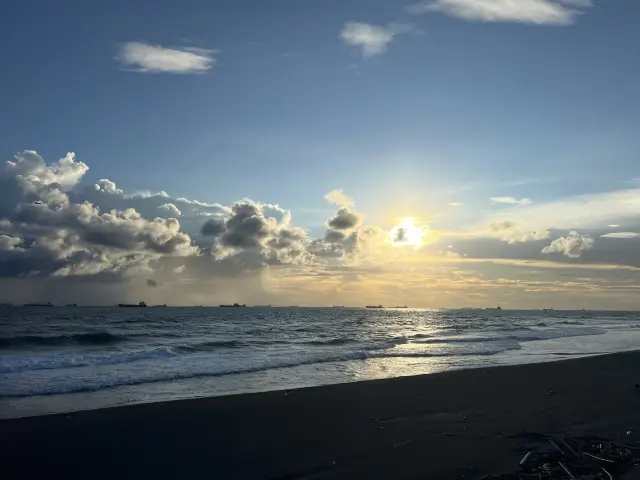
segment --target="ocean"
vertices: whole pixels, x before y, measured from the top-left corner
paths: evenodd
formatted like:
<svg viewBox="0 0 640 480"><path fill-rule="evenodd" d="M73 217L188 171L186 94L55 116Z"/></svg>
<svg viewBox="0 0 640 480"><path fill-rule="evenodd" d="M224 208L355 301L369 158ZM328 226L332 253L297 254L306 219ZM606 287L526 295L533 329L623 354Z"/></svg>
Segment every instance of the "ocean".
<svg viewBox="0 0 640 480"><path fill-rule="evenodd" d="M287 389L499 365L529 363L637 349L640 344L640 312L553 311L323 308L190 308L0 307L0 419L168 400Z"/></svg>

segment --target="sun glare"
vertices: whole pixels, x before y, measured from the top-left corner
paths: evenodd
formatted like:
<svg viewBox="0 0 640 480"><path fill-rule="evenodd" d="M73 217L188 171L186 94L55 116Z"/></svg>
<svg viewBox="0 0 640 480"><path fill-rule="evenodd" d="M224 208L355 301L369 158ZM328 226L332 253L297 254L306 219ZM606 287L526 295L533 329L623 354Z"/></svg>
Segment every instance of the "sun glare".
<svg viewBox="0 0 640 480"><path fill-rule="evenodd" d="M417 227L414 222L413 218L409 217L401 220L402 221L389 232L389 242L394 246L421 246L423 243L423 239L428 232L427 227Z"/></svg>

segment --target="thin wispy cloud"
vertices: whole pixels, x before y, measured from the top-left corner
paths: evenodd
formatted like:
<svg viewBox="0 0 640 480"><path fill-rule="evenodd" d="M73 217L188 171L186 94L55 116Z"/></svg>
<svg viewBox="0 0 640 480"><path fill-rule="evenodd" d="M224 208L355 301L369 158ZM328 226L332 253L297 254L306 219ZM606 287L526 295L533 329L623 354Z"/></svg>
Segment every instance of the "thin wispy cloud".
<svg viewBox="0 0 640 480"><path fill-rule="evenodd" d="M397 24L393 24L386 26L380 26L357 22L349 22L345 24L340 36L341 40L348 45L359 48L364 57L370 57L384 53L395 37L401 34L409 32L412 28L407 25Z"/></svg>
<svg viewBox="0 0 640 480"><path fill-rule="evenodd" d="M607 225L611 228L617 228L621 225L627 225L631 227L637 224L637 218L640 205L640 189L628 189L609 192L573 196L557 199L550 202L525 205L519 205L493 216L492 220L509 220L517 218L520 223L531 225L533 228L564 229L578 228L601 229L603 225Z"/></svg>
<svg viewBox="0 0 640 480"><path fill-rule="evenodd" d="M214 51L194 47L170 48L138 42L127 42L122 45L116 59L123 68L134 71L148 73L196 74L208 71L215 65Z"/></svg>
<svg viewBox="0 0 640 480"><path fill-rule="evenodd" d="M575 22L576 18L592 6L591 0L449 0L425 0L409 7L411 12L417 14L424 14L434 12L439 12L450 16L472 21L497 22L509 22L548 25L569 25Z"/></svg>
<svg viewBox="0 0 640 480"><path fill-rule="evenodd" d="M525 178L503 182L499 185L506 187L517 187L526 186L530 185L543 183L544 184L553 183L559 181L559 178L555 177L535 178Z"/></svg>
<svg viewBox="0 0 640 480"><path fill-rule="evenodd" d="M613 233L612 233L601 235L602 238L625 239L632 239L640 237L640 233L632 232L615 232Z"/></svg>
<svg viewBox="0 0 640 480"><path fill-rule="evenodd" d="M521 198L519 199L514 197L504 196L497 197L491 197L491 201L495 203L509 204L512 205L528 205L533 203L531 199L527 198Z"/></svg>

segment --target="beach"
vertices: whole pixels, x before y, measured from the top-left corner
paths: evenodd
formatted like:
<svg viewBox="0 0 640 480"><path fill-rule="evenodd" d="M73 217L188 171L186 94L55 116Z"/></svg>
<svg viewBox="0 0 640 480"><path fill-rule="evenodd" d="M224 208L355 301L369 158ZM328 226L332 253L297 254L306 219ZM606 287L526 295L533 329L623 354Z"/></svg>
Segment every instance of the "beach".
<svg viewBox="0 0 640 480"><path fill-rule="evenodd" d="M479 478L488 473L507 473L515 470L524 453L520 433L532 431L545 433L594 434L631 443L640 438L640 370L640 352L630 352L546 363L474 369L292 390L154 403L0 421L0 450L3 456L1 478L170 478L279 479L427 478L446 479Z"/></svg>

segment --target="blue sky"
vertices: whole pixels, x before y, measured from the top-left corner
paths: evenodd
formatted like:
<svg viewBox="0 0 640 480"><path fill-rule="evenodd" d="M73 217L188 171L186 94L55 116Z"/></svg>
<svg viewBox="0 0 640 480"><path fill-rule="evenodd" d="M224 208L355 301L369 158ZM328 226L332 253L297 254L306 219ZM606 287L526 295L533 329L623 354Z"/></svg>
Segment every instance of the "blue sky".
<svg viewBox="0 0 640 480"><path fill-rule="evenodd" d="M592 196L637 188L640 171L640 96L637 91L640 62L634 47L640 43L640 4L632 1L605 0L434 0L416 1L366 0L182 1L41 2L9 0L1 8L3 36L0 53L4 66L0 81L0 155L8 161L17 152L34 149L49 163L72 151L90 167L81 180L87 186L107 178L127 193L167 191L171 196L227 205L246 197L265 204L279 204L293 213L297 225L322 236L326 218L336 209L323 200L326 193L338 187L355 199L357 208L370 221L389 229L397 217L416 216L442 230L475 228L480 217L500 217L505 207L538 208L570 204L578 196ZM573 226L559 222L539 227L569 230ZM616 203L608 211L614 222Z"/></svg>
<svg viewBox="0 0 640 480"><path fill-rule="evenodd" d="M241 195L310 209L322 202L322 193L337 186L348 190L366 207L368 192L390 187L394 193L481 181L500 194L496 184L528 178L557 177L570 179L570 184L522 187L521 194L549 197L606 188L640 174L637 163L640 98L636 92L640 60L630 52L640 39L637 23L640 5L622 1L599 2L568 26L530 25L512 22L474 22L439 14L411 15L402 3L388 0L296 1L262 2L215 1L157 2L10 2L5 7L1 54L7 67L0 81L2 136L0 150L5 158L24 148L34 149L47 158L56 158L71 150L92 166L87 179L109 178L128 188L158 190L215 201L234 201ZM214 50L215 66L200 75L143 74L122 70L115 58L122 43L134 41L175 48L194 47ZM395 22L410 25L415 31L396 36L383 53L367 58L339 38L347 21L383 25Z"/></svg>

